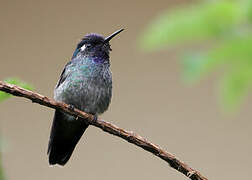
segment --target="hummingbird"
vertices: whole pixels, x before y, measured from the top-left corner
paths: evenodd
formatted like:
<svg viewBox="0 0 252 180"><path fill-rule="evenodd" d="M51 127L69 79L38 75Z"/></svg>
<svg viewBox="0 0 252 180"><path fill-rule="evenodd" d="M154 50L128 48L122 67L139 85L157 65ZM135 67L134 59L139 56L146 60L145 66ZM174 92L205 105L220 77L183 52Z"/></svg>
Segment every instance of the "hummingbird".
<svg viewBox="0 0 252 180"><path fill-rule="evenodd" d="M111 101L112 93L112 76L110 68L110 51L112 51L109 43L111 39L124 30L123 28L106 37L93 33L85 35L77 45L77 46L70 61L65 66L60 76L60 78L54 90L54 98L56 101L60 101L70 105L71 108L76 108L88 113L93 114L97 119L97 116L105 112L108 108ZM68 162L78 142L89 125L85 121L85 119L80 118L70 115L59 110L55 110L48 147L49 164L53 165L57 164L63 166Z"/></svg>

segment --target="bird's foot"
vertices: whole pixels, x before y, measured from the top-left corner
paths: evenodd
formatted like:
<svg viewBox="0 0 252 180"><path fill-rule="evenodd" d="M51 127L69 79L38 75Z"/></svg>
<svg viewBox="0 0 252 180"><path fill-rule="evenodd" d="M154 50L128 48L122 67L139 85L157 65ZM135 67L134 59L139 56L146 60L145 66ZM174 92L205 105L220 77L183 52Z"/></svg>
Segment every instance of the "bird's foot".
<svg viewBox="0 0 252 180"><path fill-rule="evenodd" d="M98 117L97 115L93 115L93 117L92 121L95 122L97 121Z"/></svg>
<svg viewBox="0 0 252 180"><path fill-rule="evenodd" d="M193 176L195 173L196 175L196 171L190 171L187 173L187 177L189 177L189 178Z"/></svg>
<svg viewBox="0 0 252 180"><path fill-rule="evenodd" d="M98 117L99 116L95 115L93 117L93 121L97 121Z"/></svg>
<svg viewBox="0 0 252 180"><path fill-rule="evenodd" d="M69 104L68 108L70 111L74 111L75 107L73 106L75 105Z"/></svg>
<svg viewBox="0 0 252 180"><path fill-rule="evenodd" d="M75 107L73 106L75 105L69 104L68 108L70 111L74 111ZM75 120L78 120L79 117L77 116L76 115Z"/></svg>

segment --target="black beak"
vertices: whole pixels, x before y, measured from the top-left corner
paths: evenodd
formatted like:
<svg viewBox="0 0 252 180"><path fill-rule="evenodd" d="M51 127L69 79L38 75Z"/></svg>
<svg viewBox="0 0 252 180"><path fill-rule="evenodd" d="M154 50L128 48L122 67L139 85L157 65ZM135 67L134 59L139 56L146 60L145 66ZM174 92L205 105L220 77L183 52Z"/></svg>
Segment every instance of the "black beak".
<svg viewBox="0 0 252 180"><path fill-rule="evenodd" d="M105 38L104 43L106 43L110 41L111 39L124 30L125 29L121 29L113 33L107 37Z"/></svg>

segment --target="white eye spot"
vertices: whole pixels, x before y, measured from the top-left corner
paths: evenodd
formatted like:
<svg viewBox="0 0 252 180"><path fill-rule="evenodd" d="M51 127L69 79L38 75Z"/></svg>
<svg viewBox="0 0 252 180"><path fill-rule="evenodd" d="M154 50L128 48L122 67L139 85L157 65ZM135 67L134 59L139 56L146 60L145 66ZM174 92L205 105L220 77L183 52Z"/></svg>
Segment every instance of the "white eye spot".
<svg viewBox="0 0 252 180"><path fill-rule="evenodd" d="M81 47L81 51L84 51L86 49L86 45L85 44Z"/></svg>

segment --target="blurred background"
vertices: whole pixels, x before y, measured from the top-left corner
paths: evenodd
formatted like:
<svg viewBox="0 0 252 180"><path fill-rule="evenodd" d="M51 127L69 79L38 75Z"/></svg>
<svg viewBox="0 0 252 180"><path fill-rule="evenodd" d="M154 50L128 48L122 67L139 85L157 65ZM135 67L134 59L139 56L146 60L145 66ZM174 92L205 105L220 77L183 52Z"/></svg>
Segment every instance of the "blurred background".
<svg viewBox="0 0 252 180"><path fill-rule="evenodd" d="M34 90L49 97L53 97L53 89L65 64L69 61L78 42L87 33L94 32L107 35L121 28L127 29L111 42L112 49L111 58L114 84L112 104L102 118L121 127L138 133L172 153L210 179L250 179L252 142L251 141L251 96L249 92L252 78L251 51L252 44L251 27L252 8L250 0L236 1L195 1L191 0L121 1L6 1L2 0L0 10L1 36L0 51L0 80L12 77L18 77L32 86ZM1 153L0 158L5 178L3 178L0 167L0 179L12 180L17 179L33 180L56 179L158 179L170 179L177 180L186 179L185 176L170 168L167 163L137 147L92 127L87 130L77 146L72 157L65 167L49 167L46 152L54 110L30 102L26 99L14 97L0 103L0 135Z"/></svg>

